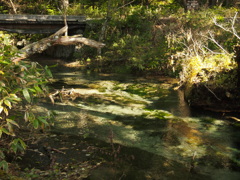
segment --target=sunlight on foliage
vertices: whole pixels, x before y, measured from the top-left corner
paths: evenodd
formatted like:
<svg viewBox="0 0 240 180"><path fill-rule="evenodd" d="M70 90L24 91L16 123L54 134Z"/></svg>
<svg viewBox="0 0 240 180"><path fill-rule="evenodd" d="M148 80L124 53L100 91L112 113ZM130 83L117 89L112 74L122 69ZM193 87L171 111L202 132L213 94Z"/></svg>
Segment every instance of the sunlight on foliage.
<svg viewBox="0 0 240 180"><path fill-rule="evenodd" d="M233 60L233 55L219 54L215 55L208 55L210 56L204 58L200 57L199 56L190 58L183 61L183 69L181 73L180 74L180 79L183 81L187 81L191 83L191 84L203 82L207 82L216 78L218 73L219 73L231 70L235 68L236 68L236 64Z"/></svg>
<svg viewBox="0 0 240 180"><path fill-rule="evenodd" d="M36 116L32 111L33 104L37 102L37 98L41 97L45 97L48 91L46 84L51 76L51 72L47 66L45 68L41 67L38 63L34 62L28 62L22 61L16 64L12 62L12 58L17 56L17 51L13 48L12 43L11 37L0 32L0 41L4 43L0 45L0 86L0 121L0 139L1 143L0 148L0 168L5 169L7 168L4 153L23 151L26 149L26 145L20 135L18 130L22 131L21 130L24 119L28 123L32 124L34 128L49 126L48 120L48 116Z"/></svg>

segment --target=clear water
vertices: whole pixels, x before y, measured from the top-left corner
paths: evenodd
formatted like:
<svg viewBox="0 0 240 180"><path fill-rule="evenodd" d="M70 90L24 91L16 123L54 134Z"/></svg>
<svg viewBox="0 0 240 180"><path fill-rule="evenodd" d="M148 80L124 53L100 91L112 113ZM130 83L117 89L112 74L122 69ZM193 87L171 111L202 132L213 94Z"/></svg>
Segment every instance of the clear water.
<svg viewBox="0 0 240 180"><path fill-rule="evenodd" d="M184 100L182 92L173 90L176 85L176 80L168 78L154 77L133 77L129 75L105 74L98 74L84 73L80 71L55 72L55 88L62 88L63 85L65 90L72 90L70 94L65 97L62 102L56 100L54 107L49 103L44 103L44 108L56 111L55 130L64 133L68 133L95 138L108 143L111 141L122 147L120 154L126 154L131 159L129 164L118 170L108 167L94 171L89 179L182 179L199 179L234 180L240 179L240 132L237 122L224 120L224 114L218 114L200 110L190 109Z"/></svg>

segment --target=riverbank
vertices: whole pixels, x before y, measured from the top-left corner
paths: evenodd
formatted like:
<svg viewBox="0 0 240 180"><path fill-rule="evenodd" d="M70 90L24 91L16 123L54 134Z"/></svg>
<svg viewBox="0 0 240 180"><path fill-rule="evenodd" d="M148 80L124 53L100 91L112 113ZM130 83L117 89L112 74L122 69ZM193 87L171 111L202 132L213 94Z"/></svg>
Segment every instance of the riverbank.
<svg viewBox="0 0 240 180"><path fill-rule="evenodd" d="M196 83L198 84L183 87L183 91L185 92L185 99L191 107L196 107L216 112L229 113L238 113L240 108L240 93L237 87L232 88L230 87L223 87L225 86L216 87L216 85L209 85L205 83ZM239 118L238 114L236 118ZM209 84L211 83L210 81Z"/></svg>

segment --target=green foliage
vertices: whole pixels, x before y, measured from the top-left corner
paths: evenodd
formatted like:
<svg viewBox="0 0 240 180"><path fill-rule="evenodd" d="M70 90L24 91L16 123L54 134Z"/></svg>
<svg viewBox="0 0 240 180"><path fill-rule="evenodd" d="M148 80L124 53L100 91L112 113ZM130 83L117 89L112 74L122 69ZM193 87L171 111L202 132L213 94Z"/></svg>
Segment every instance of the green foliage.
<svg viewBox="0 0 240 180"><path fill-rule="evenodd" d="M219 46L214 42L209 39L209 32L213 33L214 37L219 44L223 46L230 54L233 53L233 46L237 43L237 39L231 34L220 29L213 23L212 18L216 17L218 21L223 21L224 17L233 17L236 10L235 8L227 9L221 8L208 9L195 12L190 12L178 11L179 5L173 1L165 2L160 2L154 1L148 6L144 6L140 3L135 2L133 6L125 6L117 11L111 13L111 18L108 24L104 40L107 45L102 51L101 64L102 67L107 67L118 72L129 72L133 71L148 72L176 76L180 73L181 78L189 76L182 74L190 72L186 68L190 59L198 59L209 60L218 58L213 52L220 52ZM90 28L86 30L87 36L93 39L98 39L103 21L93 22ZM84 59L85 54L91 54L91 59L95 59L97 55L96 51L92 52L92 49L84 48L81 55ZM92 64L96 63L99 68L99 61L92 60ZM160 22L162 17L166 17L167 21ZM228 55L227 59L231 59L232 55ZM198 64L195 60L191 64ZM106 7L108 5L103 3L102 6ZM212 64L217 64L214 59ZM170 19L170 16L178 20ZM120 2L119 4L114 6L121 6ZM225 55L218 60L223 59ZM199 68L192 67L196 70ZM192 73L196 75L199 73Z"/></svg>
<svg viewBox="0 0 240 180"><path fill-rule="evenodd" d="M32 62L24 62L22 61L16 64L12 62L12 58L17 56L17 51L13 48L11 44L12 42L10 36L2 33L0 35L0 41L5 43L1 45L0 52L0 116L1 121L0 124L0 139L1 143L0 148L0 164L3 169L7 169L6 162L4 159L4 153L8 152L12 152L16 153L19 151L23 151L26 149L26 145L20 137L19 133L21 130L24 120L35 128L43 127L49 125L47 116L38 116L34 115L33 106L36 101L38 97L44 97L48 90L46 83L48 82L47 78L51 77L51 73L48 67L42 68L38 63ZM19 129L20 131L15 130Z"/></svg>
<svg viewBox="0 0 240 180"><path fill-rule="evenodd" d="M231 87L235 88L234 87L236 84L235 78L229 78L232 77L236 77L236 73L233 73L232 70L236 68L236 64L233 60L232 58L232 54L226 55L228 54L209 54L208 56L204 58L200 56L190 57L182 62L182 71L180 74L180 78L183 82L187 82L191 84L204 83L214 82L215 86L219 86L217 87L224 86L229 88ZM232 81L226 81L226 79L230 80Z"/></svg>
<svg viewBox="0 0 240 180"><path fill-rule="evenodd" d="M9 170L8 169L8 164L5 160L1 160L3 161L0 161L0 168L4 170L5 171Z"/></svg>
<svg viewBox="0 0 240 180"><path fill-rule="evenodd" d="M19 13L37 14L47 14L51 15L56 14L60 14L59 9L58 11L59 5L56 0L47 0L49 1L43 0L37 0L39 1L31 0L26 2L26 0L21 0L18 2L18 6L20 6Z"/></svg>
<svg viewBox="0 0 240 180"><path fill-rule="evenodd" d="M214 16L219 23L223 23L225 27L231 28L224 17L233 17L238 10L234 7L226 9L222 7L202 8L197 11L191 11L185 12L181 6L183 1L170 0L166 1L143 1L139 0L128 4L130 1L113 0L105 1L101 0L99 1L81 0L83 1L70 1L70 5L68 9L68 14L78 15L83 14L90 18L102 18L96 20L88 21L88 26L84 36L97 40L101 34L102 25L108 20L103 40L106 46L102 51L101 58L95 49L85 47L74 57L81 58L81 61L96 68L109 70L119 72L147 72L164 75L180 76L182 82L189 80L193 82L205 82L209 79L218 80L218 83L226 81L222 79L228 79L224 72L229 71L234 72L235 65L232 59L233 55L233 48L238 42L237 38L230 33L216 27L212 20ZM30 1L26 5L25 0L20 0L18 3L22 12L36 12L42 14L59 14L60 4L53 0L47 1L46 0ZM22 94L26 102L31 103L33 100L31 96L36 88L31 90L23 89ZM227 51L225 52L215 43L217 42ZM210 32L216 42L210 40ZM223 74L223 77L216 76L216 73ZM201 7L207 2L200 2ZM225 62L229 62L231 59L231 63L227 65ZM235 23L237 30L239 25ZM91 62L86 61L90 58ZM215 53L221 53L219 56ZM220 68L213 68L215 66Z"/></svg>
<svg viewBox="0 0 240 180"><path fill-rule="evenodd" d="M119 72L148 72L165 75L179 76L182 82L188 81L195 82L206 82L210 79L221 81L220 79L234 79L232 78L227 78L224 72L229 71L233 72L236 65L233 60L233 48L238 42L237 38L230 33L223 30L216 26L213 22L214 16L219 23L229 24L224 17L233 17L237 10L236 8L228 8L216 7L209 9L203 9L193 12L185 12L176 1L152 1L145 6L143 1L136 1L130 5L119 8L123 5L120 1L116 1L111 7L117 11L110 10L110 19L104 37L104 41L107 45L102 51L102 57L98 58L95 50L87 48L83 48L81 56L86 59L91 55L91 64L109 70ZM91 9L98 13L95 15L89 11L84 11L91 17L103 17L107 12L108 3L98 2L94 4L98 6L92 6L90 2L84 1L81 5L81 9ZM92 22L86 31L88 37L94 39L98 39L104 20ZM225 50L225 53L216 43L217 41ZM223 75L224 77L217 76L218 73ZM215 41L211 40L210 33ZM235 73L228 76L235 76ZM236 28L239 29L238 24ZM162 18L167 20L161 20Z"/></svg>
<svg viewBox="0 0 240 180"><path fill-rule="evenodd" d="M0 14L7 14L9 12L5 6L2 6L0 3Z"/></svg>
<svg viewBox="0 0 240 180"><path fill-rule="evenodd" d="M68 9L67 14L70 15L86 15L91 18L100 18L104 17L104 13L100 8L96 7L95 8L91 6L86 5L79 3L73 3L73 5L72 3Z"/></svg>
<svg viewBox="0 0 240 180"><path fill-rule="evenodd" d="M159 42L156 46L155 42L152 42L153 37L152 30L153 26L154 26L156 13L158 12L155 8L154 10L141 6L135 6L133 7L127 7L119 13L113 14L110 21L109 21L105 36L105 43L107 44L107 48L103 50L102 67L109 67L109 69L114 70L118 72L145 71L151 71L162 74L167 73L166 64L168 64L167 56L169 58L169 54L167 51L167 43L166 38L162 35L158 37ZM98 38L99 32L95 30L101 30L101 26L103 22L99 22L99 26L95 21L92 29L87 29L88 35L86 35L93 39ZM84 48L85 53L91 54L85 50L86 48ZM91 53L92 56L96 53Z"/></svg>

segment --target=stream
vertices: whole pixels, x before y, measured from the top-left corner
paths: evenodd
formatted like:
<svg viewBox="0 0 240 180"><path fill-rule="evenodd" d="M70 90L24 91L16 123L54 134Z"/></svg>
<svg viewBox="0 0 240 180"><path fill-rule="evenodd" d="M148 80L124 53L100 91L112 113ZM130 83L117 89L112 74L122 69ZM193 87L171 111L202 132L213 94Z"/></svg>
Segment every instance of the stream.
<svg viewBox="0 0 240 180"><path fill-rule="evenodd" d="M63 67L53 71L54 77L54 81L51 86L56 90L61 90L67 92L64 96L55 99L54 105L49 101L42 101L37 108L40 113L49 110L53 111L55 114L54 126L50 131L49 137L58 137L66 135L71 138L65 141L69 141L75 148L82 149L81 152L88 151L84 158L84 162L91 157L99 155L106 148L111 155L102 153L102 159L84 178L79 175L79 179L104 179L108 180L113 179L129 179L133 180L150 179L179 179L193 179L236 180L240 179L240 132L239 123L235 121L226 120L223 113L214 113L207 111L196 109L191 109L184 100L182 91L173 89L177 86L177 80L165 77L151 76L139 77L126 74L113 74L95 73L77 68ZM88 139L100 146L102 150L92 151L81 145L77 146L80 141L87 141ZM73 151L74 147L71 152L72 158L81 158Z"/></svg>

